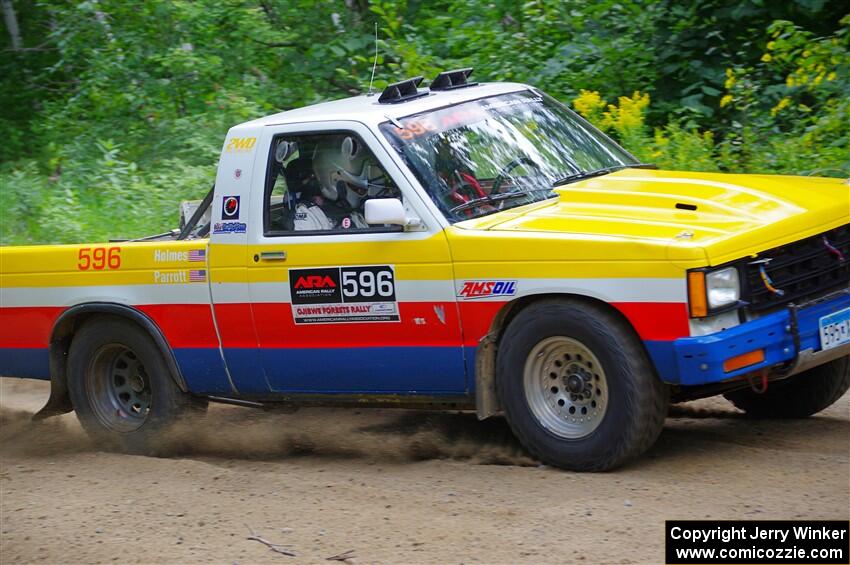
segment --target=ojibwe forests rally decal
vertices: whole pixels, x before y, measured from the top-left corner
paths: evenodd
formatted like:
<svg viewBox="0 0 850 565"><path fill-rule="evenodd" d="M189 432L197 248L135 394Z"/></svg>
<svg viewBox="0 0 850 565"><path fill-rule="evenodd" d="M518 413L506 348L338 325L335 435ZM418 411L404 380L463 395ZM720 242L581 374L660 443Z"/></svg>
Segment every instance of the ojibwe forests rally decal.
<svg viewBox="0 0 850 565"><path fill-rule="evenodd" d="M289 280L292 303L292 314L296 324L336 323L353 322L399 322L400 318L395 290L394 269L389 265L377 266L289 269Z"/></svg>

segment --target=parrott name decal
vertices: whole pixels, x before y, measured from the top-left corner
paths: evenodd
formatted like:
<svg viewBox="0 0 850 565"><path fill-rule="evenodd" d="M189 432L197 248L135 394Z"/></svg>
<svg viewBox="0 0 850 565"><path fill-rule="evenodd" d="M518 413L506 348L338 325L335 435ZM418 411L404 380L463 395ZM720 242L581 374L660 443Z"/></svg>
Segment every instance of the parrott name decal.
<svg viewBox="0 0 850 565"><path fill-rule="evenodd" d="M154 284L182 284L200 282L206 282L207 278L207 274L205 269L198 270L193 269L187 270L162 271L158 270L153 271Z"/></svg>

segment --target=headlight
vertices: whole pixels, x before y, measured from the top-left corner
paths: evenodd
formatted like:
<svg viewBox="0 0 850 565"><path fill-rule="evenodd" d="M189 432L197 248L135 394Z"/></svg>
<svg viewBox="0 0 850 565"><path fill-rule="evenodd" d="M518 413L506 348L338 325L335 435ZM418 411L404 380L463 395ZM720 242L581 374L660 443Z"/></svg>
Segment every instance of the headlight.
<svg viewBox="0 0 850 565"><path fill-rule="evenodd" d="M738 271L735 267L729 267L717 271L711 272L706 275L706 284L707 300L709 309L716 309L736 303L740 298L740 287Z"/></svg>
<svg viewBox="0 0 850 565"><path fill-rule="evenodd" d="M740 298L740 284L738 272L735 267L727 267L712 271L696 270L688 272L688 290L690 315L694 318L700 318L713 314L716 310L736 304Z"/></svg>

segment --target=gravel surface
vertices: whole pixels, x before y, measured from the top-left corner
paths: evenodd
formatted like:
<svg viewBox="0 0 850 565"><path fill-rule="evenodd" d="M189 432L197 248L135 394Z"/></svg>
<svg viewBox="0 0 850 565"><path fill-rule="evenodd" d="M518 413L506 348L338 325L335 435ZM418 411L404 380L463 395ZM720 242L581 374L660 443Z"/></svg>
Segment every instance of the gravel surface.
<svg viewBox="0 0 850 565"><path fill-rule="evenodd" d="M182 431L180 453L167 459L103 453L91 445L72 414L33 424L29 418L47 398L48 383L0 379L0 563L40 562L109 563L330 563L332 555L353 563L662 563L664 519L848 519L850 506L850 395L816 417L801 421L749 421L720 397L674 407L656 446L644 458L614 473L576 474L541 466L525 454L500 418L478 423L474 415L380 410L303 410L288 416L226 406L212 406L205 419ZM276 552L250 535L259 537L295 557Z"/></svg>

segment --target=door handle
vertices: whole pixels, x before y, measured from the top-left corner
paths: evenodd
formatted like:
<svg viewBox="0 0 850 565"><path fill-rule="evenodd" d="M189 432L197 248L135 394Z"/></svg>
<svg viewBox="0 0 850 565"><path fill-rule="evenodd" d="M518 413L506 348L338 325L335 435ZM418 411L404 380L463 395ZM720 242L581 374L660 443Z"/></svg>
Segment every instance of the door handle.
<svg viewBox="0 0 850 565"><path fill-rule="evenodd" d="M285 251L264 251L259 254L259 259L266 261L286 261L287 256ZM256 260L257 255L254 259Z"/></svg>

